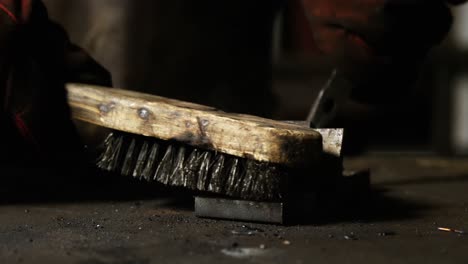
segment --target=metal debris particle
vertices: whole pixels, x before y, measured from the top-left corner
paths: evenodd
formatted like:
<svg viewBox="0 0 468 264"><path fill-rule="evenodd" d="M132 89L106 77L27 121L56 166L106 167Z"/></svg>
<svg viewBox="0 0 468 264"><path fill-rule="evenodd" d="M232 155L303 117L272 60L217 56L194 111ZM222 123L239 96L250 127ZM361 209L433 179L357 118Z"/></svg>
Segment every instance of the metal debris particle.
<svg viewBox="0 0 468 264"><path fill-rule="evenodd" d="M344 239L349 240L358 240L356 236L352 233L353 234L347 235L346 236L345 234Z"/></svg>
<svg viewBox="0 0 468 264"><path fill-rule="evenodd" d="M378 235L379 236L383 237L390 236L394 236L395 234L395 232L379 232Z"/></svg>
<svg viewBox="0 0 468 264"><path fill-rule="evenodd" d="M460 234L464 234L463 235L467 233L466 231L460 230L444 227L439 227L437 228L439 231L448 232Z"/></svg>
<svg viewBox="0 0 468 264"><path fill-rule="evenodd" d="M221 252L223 254L230 257L241 259L253 257L256 257L265 255L267 250L258 248L230 248L228 249L222 249Z"/></svg>
<svg viewBox="0 0 468 264"><path fill-rule="evenodd" d="M264 231L260 229L256 228L253 228L243 224L242 229L236 230L232 230L231 233L235 235L240 235L251 236L255 235L259 233L263 233Z"/></svg>

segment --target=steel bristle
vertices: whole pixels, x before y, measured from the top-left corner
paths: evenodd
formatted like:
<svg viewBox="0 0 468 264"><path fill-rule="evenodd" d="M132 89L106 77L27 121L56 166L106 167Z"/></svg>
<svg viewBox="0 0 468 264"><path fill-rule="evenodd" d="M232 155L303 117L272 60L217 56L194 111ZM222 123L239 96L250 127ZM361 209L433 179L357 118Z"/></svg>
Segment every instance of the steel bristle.
<svg viewBox="0 0 468 264"><path fill-rule="evenodd" d="M197 191L206 192L237 198L256 200L276 200L281 198L281 180L285 175L286 171L274 164L265 163L233 156L213 151L196 148L176 142L171 142L119 132L114 132L108 136L104 143L102 153L96 163L99 168L107 171L116 172L120 174L150 181L155 181L169 186L182 187Z"/></svg>

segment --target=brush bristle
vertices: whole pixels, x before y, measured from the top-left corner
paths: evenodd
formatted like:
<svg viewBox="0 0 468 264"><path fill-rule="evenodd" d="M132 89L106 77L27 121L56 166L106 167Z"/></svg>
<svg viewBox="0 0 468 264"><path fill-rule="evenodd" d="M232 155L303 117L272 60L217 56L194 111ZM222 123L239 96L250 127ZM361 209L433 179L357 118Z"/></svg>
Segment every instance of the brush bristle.
<svg viewBox="0 0 468 264"><path fill-rule="evenodd" d="M202 192L207 192L237 198L252 200L278 200L282 198L282 181L286 178L287 170L278 165L233 156L209 150L196 148L176 142L162 140L119 132L109 134L103 145L103 151L97 162L97 166L104 170L151 181L155 181L169 186L182 187Z"/></svg>

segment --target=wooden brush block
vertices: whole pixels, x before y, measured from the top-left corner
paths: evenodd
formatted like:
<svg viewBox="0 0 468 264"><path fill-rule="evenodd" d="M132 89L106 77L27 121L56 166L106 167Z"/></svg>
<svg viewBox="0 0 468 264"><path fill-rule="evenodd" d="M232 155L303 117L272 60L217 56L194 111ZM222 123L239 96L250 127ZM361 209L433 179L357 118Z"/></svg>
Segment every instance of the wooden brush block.
<svg viewBox="0 0 468 264"><path fill-rule="evenodd" d="M167 140L173 140L202 148L209 149L244 158L296 167L313 163L318 160L323 150L321 133L303 126L247 115L228 113L206 106L156 96L127 90L78 84L67 84L69 106L72 110L73 118L116 130Z"/></svg>

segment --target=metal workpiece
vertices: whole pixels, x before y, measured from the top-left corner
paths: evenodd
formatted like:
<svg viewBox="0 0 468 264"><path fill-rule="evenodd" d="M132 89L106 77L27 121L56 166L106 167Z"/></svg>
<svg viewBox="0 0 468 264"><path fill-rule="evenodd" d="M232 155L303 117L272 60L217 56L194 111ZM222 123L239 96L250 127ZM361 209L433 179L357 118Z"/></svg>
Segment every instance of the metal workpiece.
<svg viewBox="0 0 468 264"><path fill-rule="evenodd" d="M223 198L211 197L195 197L195 215L200 218L206 218L228 220L259 223L282 225L287 225L299 223L305 218L310 219L319 215L320 209L318 202L318 193L311 193L300 195L290 200L286 199L279 202L263 202L239 200L235 200Z"/></svg>
<svg viewBox="0 0 468 264"><path fill-rule="evenodd" d="M275 202L262 202L230 199L221 197L205 197L201 196L195 197L195 215L200 218L207 218L249 222L253 222L284 225L299 224L304 221L311 222L320 222L322 217L332 214L337 215L336 208L345 207L355 199L359 199L366 196L370 191L370 170L364 170L362 171L348 171L344 172L341 178L329 189L325 188L322 190L312 189L302 192L292 192L281 201Z"/></svg>
<svg viewBox="0 0 468 264"><path fill-rule="evenodd" d="M203 218L208 218L227 219L251 222L260 222L278 224L284 224L285 222L284 202L260 202L237 200L233 200L221 198L205 197L195 197L195 216Z"/></svg>
<svg viewBox="0 0 468 264"><path fill-rule="evenodd" d="M342 146L344 129L316 129L323 137L323 151L321 162L302 172L293 179L288 180L288 187L281 200L267 202L248 200L239 200L216 196L208 197L199 196L195 198L195 213L197 217L229 220L287 225L301 222L307 219L313 221L319 221L321 215L330 205L334 206L342 201L347 201L351 197L357 197L367 192L370 184L370 171L343 171ZM309 125L302 121L284 121L305 126ZM315 177L305 176L310 174Z"/></svg>

